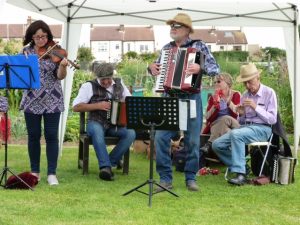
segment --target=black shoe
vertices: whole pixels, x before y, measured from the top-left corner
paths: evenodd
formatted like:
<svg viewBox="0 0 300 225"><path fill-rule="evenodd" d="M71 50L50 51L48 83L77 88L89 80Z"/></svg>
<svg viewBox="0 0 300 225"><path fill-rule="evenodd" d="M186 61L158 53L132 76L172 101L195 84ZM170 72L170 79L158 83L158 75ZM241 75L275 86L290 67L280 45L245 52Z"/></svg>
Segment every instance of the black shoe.
<svg viewBox="0 0 300 225"><path fill-rule="evenodd" d="M123 168L123 160L119 160L117 163L117 165L116 169L119 170Z"/></svg>
<svg viewBox="0 0 300 225"><path fill-rule="evenodd" d="M239 185L240 186L245 184L246 182L247 184L247 179L245 174L237 173L236 177L229 180L228 179L228 183L235 185Z"/></svg>
<svg viewBox="0 0 300 225"><path fill-rule="evenodd" d="M200 148L200 149L203 153L207 154L211 148L211 142L207 142L205 145Z"/></svg>
<svg viewBox="0 0 300 225"><path fill-rule="evenodd" d="M114 180L114 176L113 172L112 172L110 167L105 167L101 169L100 168L99 178L103 180L109 181L113 181Z"/></svg>

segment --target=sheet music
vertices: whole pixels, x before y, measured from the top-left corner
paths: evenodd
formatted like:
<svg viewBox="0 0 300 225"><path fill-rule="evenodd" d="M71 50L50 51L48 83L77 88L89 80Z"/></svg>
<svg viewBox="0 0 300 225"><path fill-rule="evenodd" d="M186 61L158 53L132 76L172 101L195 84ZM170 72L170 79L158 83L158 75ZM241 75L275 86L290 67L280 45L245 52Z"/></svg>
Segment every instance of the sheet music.
<svg viewBox="0 0 300 225"><path fill-rule="evenodd" d="M187 130L187 126L188 112L188 101L179 99L179 129L184 131Z"/></svg>
<svg viewBox="0 0 300 225"><path fill-rule="evenodd" d="M189 100L190 102L190 118L196 118L197 114L196 109L197 111L196 106L196 101L194 100Z"/></svg>

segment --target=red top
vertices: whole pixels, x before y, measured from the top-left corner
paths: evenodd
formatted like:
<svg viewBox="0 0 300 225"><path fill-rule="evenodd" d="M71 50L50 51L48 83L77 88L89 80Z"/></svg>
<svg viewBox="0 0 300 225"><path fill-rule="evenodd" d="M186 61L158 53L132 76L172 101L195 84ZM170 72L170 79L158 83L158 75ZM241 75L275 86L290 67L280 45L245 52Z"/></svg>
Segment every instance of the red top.
<svg viewBox="0 0 300 225"><path fill-rule="evenodd" d="M211 125L218 117L218 113L220 110L220 105L219 103L215 101L213 96L210 96L209 101L208 99L208 104L206 112L206 125L202 132L202 134L209 134ZM227 104L229 109L229 115L236 119L238 115L235 108L236 105L240 104L240 100L241 96L239 92L237 91L232 90L231 97Z"/></svg>

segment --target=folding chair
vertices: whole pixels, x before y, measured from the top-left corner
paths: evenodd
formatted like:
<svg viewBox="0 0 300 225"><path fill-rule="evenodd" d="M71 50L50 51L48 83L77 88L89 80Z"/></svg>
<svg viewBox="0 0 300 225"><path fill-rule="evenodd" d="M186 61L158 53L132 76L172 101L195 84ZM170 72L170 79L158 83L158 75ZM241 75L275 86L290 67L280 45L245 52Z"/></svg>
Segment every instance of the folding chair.
<svg viewBox="0 0 300 225"><path fill-rule="evenodd" d="M248 144L249 153L251 152L251 148L256 147L258 147L259 152L263 158L263 160L260 169L259 176L261 176L264 168L265 164L268 164L267 159L268 155L270 151L270 148L275 145L272 145L273 135L273 133L272 133L268 141L264 142L255 142ZM266 149L265 154L263 151L261 147L263 146L266 146ZM268 166L270 166L269 164Z"/></svg>
<svg viewBox="0 0 300 225"><path fill-rule="evenodd" d="M250 155L249 157L252 148L257 147L257 148L263 159L260 169L259 176L261 176L264 168L265 164L268 164L267 159L271 147L275 145L272 145L272 142L274 134L272 133L268 141L262 142L253 142L247 145L248 147L248 153L249 153L246 157L246 168L248 167L250 170L248 163L251 158ZM227 166L224 177L225 177L225 180L228 180L227 176L228 176L229 169ZM265 154L262 148L264 146L266 146L266 149ZM247 154L247 150L246 153L244 154ZM268 166L270 166L269 164ZM247 174L247 171L246 172Z"/></svg>

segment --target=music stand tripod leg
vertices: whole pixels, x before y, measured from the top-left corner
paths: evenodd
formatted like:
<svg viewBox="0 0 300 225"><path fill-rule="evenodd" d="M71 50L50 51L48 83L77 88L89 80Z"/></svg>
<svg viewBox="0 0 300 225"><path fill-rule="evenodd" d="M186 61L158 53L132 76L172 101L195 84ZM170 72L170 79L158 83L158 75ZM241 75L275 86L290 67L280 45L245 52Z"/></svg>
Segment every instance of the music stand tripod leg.
<svg viewBox="0 0 300 225"><path fill-rule="evenodd" d="M155 184L160 187L164 190L176 197L180 197L179 196L166 188L157 183L153 178L153 165L154 143L155 129L168 130L179 130L178 115L178 98L160 97L139 97L127 96L126 99L126 103L127 125L128 128L150 130L150 166L149 179L145 182L130 190L123 194L123 196L127 195L135 191L145 194L149 196L149 205L151 208L152 200L152 195L160 192L153 193L153 188ZM147 193L141 191L138 189L142 187L147 184L149 184L149 192Z"/></svg>
<svg viewBox="0 0 300 225"><path fill-rule="evenodd" d="M125 196L133 192L133 191L137 191L141 193L145 194L149 196L149 207L151 207L152 203L152 198L153 194L157 194L157 192L154 193L153 190L154 184L160 187L164 190L176 197L180 197L178 195L164 187L157 183L153 178L153 162L154 144L154 137L155 131L154 126L155 128L155 123L151 123L149 126L151 127L150 134L150 162L149 179L143 183L137 186L123 194L123 196ZM149 190L148 194L144 192L139 190L139 188L140 188L147 184L149 184Z"/></svg>
<svg viewBox="0 0 300 225"><path fill-rule="evenodd" d="M35 190L20 177L9 169L10 168L6 168L4 169L3 170L2 175L0 183L2 187L7 188L11 187L7 185L6 186L7 178L7 172L9 172L13 175L28 188L33 191ZM2 180L5 175L5 178L3 186L2 184Z"/></svg>
<svg viewBox="0 0 300 225"><path fill-rule="evenodd" d="M3 188L7 188L10 187L6 185L7 181L7 173L9 172L13 175L21 182L31 190L33 191L29 184L28 184L16 174L9 169L8 164L8 121L8 108L5 114L6 125L5 130L6 128L5 135L5 158L4 167L1 174L0 186L5 187ZM5 70L6 78L6 89L5 87L6 98L9 99L9 89L11 88L10 83L10 69L17 65L10 65L7 63L6 62L3 66Z"/></svg>

